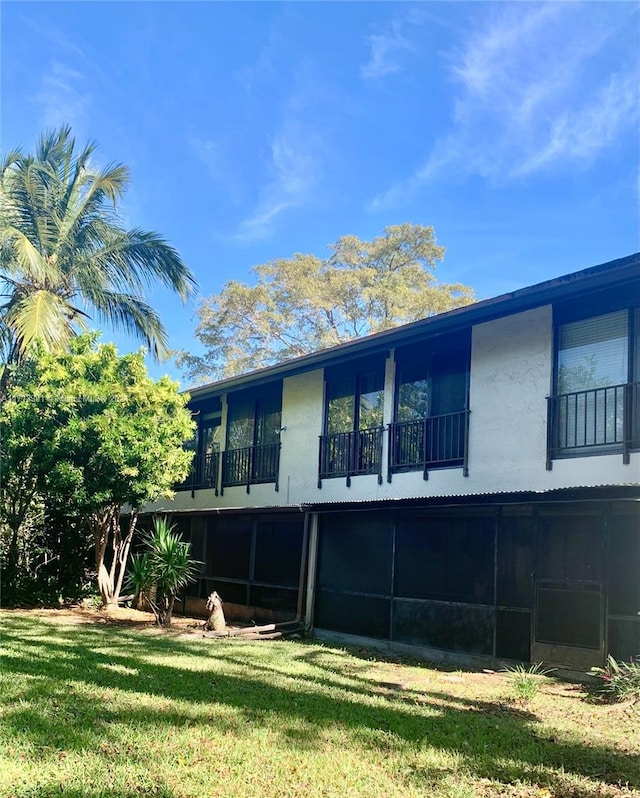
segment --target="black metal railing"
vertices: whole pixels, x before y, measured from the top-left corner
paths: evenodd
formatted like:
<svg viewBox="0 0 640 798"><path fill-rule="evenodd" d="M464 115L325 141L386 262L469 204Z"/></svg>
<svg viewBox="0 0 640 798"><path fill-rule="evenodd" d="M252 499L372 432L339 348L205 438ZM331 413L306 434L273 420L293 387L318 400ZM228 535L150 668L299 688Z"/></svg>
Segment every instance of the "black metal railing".
<svg viewBox="0 0 640 798"><path fill-rule="evenodd" d="M389 424L389 481L393 473L422 468L424 478L428 479L428 472L431 468L462 466L464 475L468 477L468 463L467 459L469 427L469 411L465 410L454 413L445 414L412 421Z"/></svg>
<svg viewBox="0 0 640 798"><path fill-rule="evenodd" d="M175 491L209 488L217 488L220 457L219 451L207 454L198 454L194 456L190 470L188 475L184 482L180 483L175 486Z"/></svg>
<svg viewBox="0 0 640 798"><path fill-rule="evenodd" d="M319 473L318 487L321 487L322 479L341 476L346 477L348 487L352 476L367 474L378 474L378 482L382 483L382 444L383 426L370 429L336 433L320 436Z"/></svg>
<svg viewBox="0 0 640 798"><path fill-rule="evenodd" d="M548 408L547 441L547 468L551 469L551 461L559 457L597 451L622 451L624 463L629 463L629 449L640 447L640 383L636 382L566 393L547 398Z"/></svg>
<svg viewBox="0 0 640 798"><path fill-rule="evenodd" d="M222 456L222 488L241 485L246 485L248 493L252 484L275 482L275 489L278 490L278 480L280 449L280 442L270 444L233 449L225 451Z"/></svg>

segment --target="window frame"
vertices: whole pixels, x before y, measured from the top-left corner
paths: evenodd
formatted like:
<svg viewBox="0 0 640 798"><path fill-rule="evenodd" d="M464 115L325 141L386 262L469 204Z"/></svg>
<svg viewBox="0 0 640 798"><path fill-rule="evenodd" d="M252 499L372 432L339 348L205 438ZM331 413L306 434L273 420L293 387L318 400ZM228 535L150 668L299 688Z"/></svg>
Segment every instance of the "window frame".
<svg viewBox="0 0 640 798"><path fill-rule="evenodd" d="M578 300L573 299L553 305L553 351L550 381L551 392L547 399L547 470L551 470L553 460L557 460L622 453L624 464L630 463L629 452L640 450L640 280L634 280L625 289L615 288L590 294ZM627 342L627 356L626 379L622 384L624 393L623 408L623 441L575 445L563 447L559 446L557 423L558 411L555 404L560 397L580 393L575 391L562 394L558 393L561 329L568 324L585 322L618 312L626 312Z"/></svg>

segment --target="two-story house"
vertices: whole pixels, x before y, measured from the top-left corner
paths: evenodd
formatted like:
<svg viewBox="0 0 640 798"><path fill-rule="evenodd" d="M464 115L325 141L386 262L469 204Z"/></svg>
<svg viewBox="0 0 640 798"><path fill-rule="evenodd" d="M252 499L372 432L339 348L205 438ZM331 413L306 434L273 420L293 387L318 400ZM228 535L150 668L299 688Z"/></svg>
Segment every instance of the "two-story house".
<svg viewBox="0 0 640 798"><path fill-rule="evenodd" d="M172 514L204 564L199 579L188 591L187 610L198 611L213 588L221 594L230 617L303 617L318 633L356 642L373 640L403 650L443 658L543 661L581 670L602 663L609 652L621 660L640 654L640 255L636 254L274 366L191 390L191 408L198 423L193 471L173 500L147 509Z"/></svg>

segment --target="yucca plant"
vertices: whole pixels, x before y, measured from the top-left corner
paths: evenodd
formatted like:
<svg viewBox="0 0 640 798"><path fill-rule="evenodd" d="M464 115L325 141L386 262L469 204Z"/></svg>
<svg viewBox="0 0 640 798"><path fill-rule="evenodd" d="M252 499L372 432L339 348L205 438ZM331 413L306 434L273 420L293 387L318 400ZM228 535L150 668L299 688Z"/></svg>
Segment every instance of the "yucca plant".
<svg viewBox="0 0 640 798"><path fill-rule="evenodd" d="M199 563L190 557L190 543L182 541L173 524L167 518L155 518L152 530L145 536L144 541L147 551L134 558L134 568L131 572L130 583L135 588L134 579L138 580L142 590L146 592L146 598L156 618L157 625L170 627L175 599L179 591L196 578ZM155 588L155 597L151 597L151 588Z"/></svg>
<svg viewBox="0 0 640 798"><path fill-rule="evenodd" d="M129 565L129 571L126 582L127 589L133 592L132 606L136 609L143 610L151 606L151 597L153 586L153 572L149 552L132 555Z"/></svg>

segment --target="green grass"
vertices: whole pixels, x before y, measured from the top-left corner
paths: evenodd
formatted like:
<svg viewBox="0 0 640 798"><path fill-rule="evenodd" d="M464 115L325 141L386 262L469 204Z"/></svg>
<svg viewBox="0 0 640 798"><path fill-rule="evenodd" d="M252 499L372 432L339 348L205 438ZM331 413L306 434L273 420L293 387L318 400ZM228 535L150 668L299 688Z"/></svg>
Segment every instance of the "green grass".
<svg viewBox="0 0 640 798"><path fill-rule="evenodd" d="M461 673L376 659L370 651L350 651L313 642L215 640L100 623L69 624L61 614L1 612L2 652L0 679L0 797L133 798L140 795L161 798L233 798L328 796L469 798L503 796L599 798L603 796L640 795L640 716L585 700L582 688L546 679L525 710L509 700L512 689L506 674Z"/></svg>

